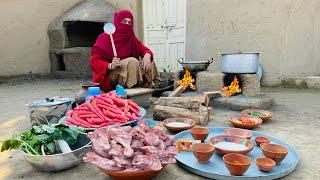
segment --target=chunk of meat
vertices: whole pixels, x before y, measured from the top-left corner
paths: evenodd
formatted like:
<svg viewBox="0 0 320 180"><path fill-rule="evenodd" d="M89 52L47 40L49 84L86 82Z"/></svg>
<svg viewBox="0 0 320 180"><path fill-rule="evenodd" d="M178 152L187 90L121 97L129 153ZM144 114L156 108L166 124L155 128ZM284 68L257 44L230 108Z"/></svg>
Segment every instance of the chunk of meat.
<svg viewBox="0 0 320 180"><path fill-rule="evenodd" d="M114 141L111 143L111 148L108 152L108 155L113 156L123 156L123 148L121 147L122 146L116 143L113 143Z"/></svg>
<svg viewBox="0 0 320 180"><path fill-rule="evenodd" d="M113 140L117 142L123 146L124 148L124 149L123 153L126 158L129 158L133 156L134 154L134 152L132 148L131 147L132 135L128 133L121 133L123 134L119 134L113 137Z"/></svg>
<svg viewBox="0 0 320 180"><path fill-rule="evenodd" d="M158 146L160 142L160 141L157 135L153 133L147 133L144 139L144 144L148 146Z"/></svg>
<svg viewBox="0 0 320 180"><path fill-rule="evenodd" d="M159 144L158 144L157 148L161 151L165 150L166 146L164 142L161 140L159 140Z"/></svg>
<svg viewBox="0 0 320 180"><path fill-rule="evenodd" d="M124 132L129 132L133 129L132 128L131 126L123 126L119 128Z"/></svg>
<svg viewBox="0 0 320 180"><path fill-rule="evenodd" d="M146 133L143 128L139 126L135 126L135 128L134 126L130 132L130 135L131 133L134 139L143 139L145 137Z"/></svg>
<svg viewBox="0 0 320 180"><path fill-rule="evenodd" d="M88 137L92 142L92 146L95 152L101 156L104 157L108 157L108 150L110 149L109 138L107 134L101 129L99 129L94 132L92 132L88 133Z"/></svg>
<svg viewBox="0 0 320 180"><path fill-rule="evenodd" d="M157 148L153 146L145 146L141 147L141 149L144 153L146 155L160 155L161 153L161 151Z"/></svg>
<svg viewBox="0 0 320 180"><path fill-rule="evenodd" d="M162 152L160 156L159 157L161 161L162 164L171 164L176 163L176 161L174 157L178 153L176 148L175 146L171 146L167 148L163 151Z"/></svg>
<svg viewBox="0 0 320 180"><path fill-rule="evenodd" d="M133 158L132 163L134 167L135 168L144 170L149 169L154 170L156 171L162 169L160 160L156 156L138 155Z"/></svg>
<svg viewBox="0 0 320 180"><path fill-rule="evenodd" d="M122 129L118 128L111 128L108 130L108 134L110 138L113 138L114 136L121 135L124 131Z"/></svg>
<svg viewBox="0 0 320 180"><path fill-rule="evenodd" d="M115 163L116 166L122 168L123 168L131 164L131 161L127 159L123 156L114 156L113 159Z"/></svg>
<svg viewBox="0 0 320 180"><path fill-rule="evenodd" d="M141 148L143 146L144 146L143 142L141 140L133 139L131 143L131 147L135 150L137 150Z"/></svg>
<svg viewBox="0 0 320 180"><path fill-rule="evenodd" d="M95 165L102 169L113 171L120 171L123 169L115 166L116 165L114 161L104 158L100 157L100 156L93 152L88 152L85 157L84 160L86 163L90 163Z"/></svg>
<svg viewBox="0 0 320 180"><path fill-rule="evenodd" d="M166 146L167 147L172 146L174 143L174 137L170 135L166 135L166 138L164 142Z"/></svg>
<svg viewBox="0 0 320 180"><path fill-rule="evenodd" d="M161 127L157 126L152 127L154 128L150 128L148 132L150 133L154 133L158 138L164 141L167 139L166 135Z"/></svg>

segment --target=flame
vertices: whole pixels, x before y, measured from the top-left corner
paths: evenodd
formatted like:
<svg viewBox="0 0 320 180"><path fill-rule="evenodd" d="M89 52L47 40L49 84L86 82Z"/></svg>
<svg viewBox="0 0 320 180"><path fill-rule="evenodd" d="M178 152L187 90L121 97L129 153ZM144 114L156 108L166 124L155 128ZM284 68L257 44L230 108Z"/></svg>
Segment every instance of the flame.
<svg viewBox="0 0 320 180"><path fill-rule="evenodd" d="M229 97L237 93L241 93L241 88L240 88L238 79L235 75L234 78L230 85L226 87L226 86L221 89L221 94L224 96Z"/></svg>
<svg viewBox="0 0 320 180"><path fill-rule="evenodd" d="M185 73L183 79L178 81L178 83L184 90L188 87L189 87L194 90L196 89L196 86L193 84L195 81L192 77L189 70L187 69L185 69Z"/></svg>

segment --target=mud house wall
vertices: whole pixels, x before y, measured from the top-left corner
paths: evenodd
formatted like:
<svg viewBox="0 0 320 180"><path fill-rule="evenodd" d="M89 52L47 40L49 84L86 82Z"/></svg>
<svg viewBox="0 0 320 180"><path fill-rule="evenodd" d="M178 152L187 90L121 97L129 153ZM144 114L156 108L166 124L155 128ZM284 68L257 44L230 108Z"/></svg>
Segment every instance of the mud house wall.
<svg viewBox="0 0 320 180"><path fill-rule="evenodd" d="M262 52L260 60L265 72L263 82L264 85L278 85L283 79L303 77L309 75L320 75L320 0L314 0L253 0L187 0L187 28L186 57L195 58L214 57L217 61L210 68L214 71L220 71L220 52L237 52L241 51L258 52Z"/></svg>
<svg viewBox="0 0 320 180"><path fill-rule="evenodd" d="M1 11L0 20L0 76L8 76L26 74L30 73L37 74L44 74L50 72L49 47L49 41L47 33L47 29L50 22L61 15L76 4L83 0L4 0L0 0L0 13ZM131 9L136 17L141 16L140 9L140 0L105 0L118 9ZM142 30L136 29L139 37L142 37ZM143 23L139 20L137 20L137 27Z"/></svg>

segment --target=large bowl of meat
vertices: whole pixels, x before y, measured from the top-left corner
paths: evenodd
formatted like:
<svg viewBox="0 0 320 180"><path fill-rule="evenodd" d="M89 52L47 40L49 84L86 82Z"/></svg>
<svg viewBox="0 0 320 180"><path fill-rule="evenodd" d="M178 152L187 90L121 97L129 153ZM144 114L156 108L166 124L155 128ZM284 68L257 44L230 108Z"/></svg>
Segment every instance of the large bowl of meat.
<svg viewBox="0 0 320 180"><path fill-rule="evenodd" d="M175 163L176 161L173 157L178 153L174 141L173 136L165 134L162 128L158 126L150 127L146 125L144 121L139 121L138 125L134 127L115 125L105 128L97 129L93 132L88 133L88 136L92 141L93 152L89 152L84 159L87 163L94 164L104 173L116 179L133 179L137 178L142 179L150 179L156 176L166 165Z"/></svg>

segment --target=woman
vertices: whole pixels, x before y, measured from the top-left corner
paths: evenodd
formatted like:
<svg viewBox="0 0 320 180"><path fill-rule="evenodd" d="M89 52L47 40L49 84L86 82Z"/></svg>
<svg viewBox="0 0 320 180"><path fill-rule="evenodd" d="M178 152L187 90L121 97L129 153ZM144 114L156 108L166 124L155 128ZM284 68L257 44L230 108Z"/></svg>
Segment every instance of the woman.
<svg viewBox="0 0 320 180"><path fill-rule="evenodd" d="M91 68L93 72L93 82L100 83L100 87L104 92L108 92L114 89L117 84L120 84L128 88L136 87L138 86L151 88L153 81L160 77L155 65L152 51L142 44L136 37L133 30L133 16L131 12L127 10L116 11L114 15L114 23L116 30L113 36L117 53L117 57L114 57L110 37L108 34L102 33L97 39L95 44L92 49L90 61Z"/></svg>

